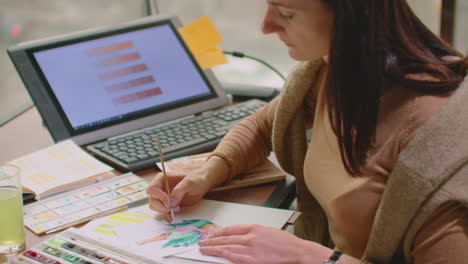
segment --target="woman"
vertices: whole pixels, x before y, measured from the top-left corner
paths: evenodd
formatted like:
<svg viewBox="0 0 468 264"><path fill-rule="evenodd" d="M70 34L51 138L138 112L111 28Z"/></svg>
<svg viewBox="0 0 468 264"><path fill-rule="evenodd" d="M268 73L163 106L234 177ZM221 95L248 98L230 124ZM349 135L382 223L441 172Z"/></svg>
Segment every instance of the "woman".
<svg viewBox="0 0 468 264"><path fill-rule="evenodd" d="M162 191L161 176L157 176L148 190L151 208L161 212L196 202L211 188L258 164L273 150L284 170L296 176L298 210L303 213L295 226L295 236L286 232L255 225L240 225L221 228L199 243L203 254L223 257L235 263L322 263L327 260L331 263L466 263L468 258L468 129L468 109L465 105L468 98L468 81L463 82L468 66L468 60L429 31L412 12L404 0L267 0L268 7L263 24L263 33L275 33L288 46L290 57L301 62L289 77L281 95L231 130L222 141L202 169L184 177L175 176L170 179L179 183L169 196ZM306 138L307 129L313 130L311 138Z"/></svg>

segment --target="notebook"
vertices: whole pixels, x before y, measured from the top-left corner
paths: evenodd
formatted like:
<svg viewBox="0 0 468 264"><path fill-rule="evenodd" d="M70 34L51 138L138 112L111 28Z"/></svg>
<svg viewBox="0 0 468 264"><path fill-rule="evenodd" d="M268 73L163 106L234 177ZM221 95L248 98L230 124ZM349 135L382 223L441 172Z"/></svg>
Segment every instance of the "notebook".
<svg viewBox="0 0 468 264"><path fill-rule="evenodd" d="M178 33L181 23L176 17L158 17L145 18L121 24L72 33L65 35L34 41L22 43L8 49L8 53L52 136L56 142L69 139L118 168L130 170L141 169L152 166L157 159L129 162L135 158L119 152L120 156L108 156L106 144L110 140L157 125L183 119L225 106L229 103L229 99L210 70L202 70ZM214 147L213 141L209 144L195 142L196 147L190 146L186 152L168 151L167 158L196 153ZM224 131L215 137L223 136Z"/></svg>
<svg viewBox="0 0 468 264"><path fill-rule="evenodd" d="M111 167L99 161L90 155L70 140L66 140L61 142L29 154L8 162L10 164L19 167L21 171L20 175L23 194L30 193L38 200L48 196L104 180L116 176Z"/></svg>

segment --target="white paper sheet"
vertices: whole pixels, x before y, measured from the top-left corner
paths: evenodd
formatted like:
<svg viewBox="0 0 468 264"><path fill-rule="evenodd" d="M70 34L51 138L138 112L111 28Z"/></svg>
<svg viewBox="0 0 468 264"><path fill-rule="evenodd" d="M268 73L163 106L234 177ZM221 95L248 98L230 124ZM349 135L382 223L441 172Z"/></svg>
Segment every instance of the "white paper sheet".
<svg viewBox="0 0 468 264"><path fill-rule="evenodd" d="M209 232L215 228L210 220L202 219L195 219L187 217L179 217L176 224L172 225L163 221L147 221L143 223L127 225L118 227L115 230L118 236L129 242L128 249L136 254L145 255L155 258L160 258L198 249L198 242L205 238Z"/></svg>
<svg viewBox="0 0 468 264"><path fill-rule="evenodd" d="M176 246L167 246L168 241L177 239L179 237L164 237L164 239L147 243L140 243L145 240L158 237L168 231L169 226L164 215L159 214L149 209L147 205L134 208L99 219L93 221L81 228L84 233L92 238L133 254L142 255L153 258L162 258L166 256L178 256L178 254L184 253L181 257L186 258L219 263L229 263L223 259L204 256L198 253L198 240L193 243L180 243ZM195 222L198 227L207 224L206 220L218 226L226 226L236 224L259 224L280 229L288 220L294 212L293 211L214 201L207 200L203 200L194 206L182 208L181 212L176 214L176 222L180 223L184 220L200 219L205 221ZM180 229L182 236L185 236L187 232L192 232L197 239L202 235L203 231L196 230L192 225L188 230Z"/></svg>

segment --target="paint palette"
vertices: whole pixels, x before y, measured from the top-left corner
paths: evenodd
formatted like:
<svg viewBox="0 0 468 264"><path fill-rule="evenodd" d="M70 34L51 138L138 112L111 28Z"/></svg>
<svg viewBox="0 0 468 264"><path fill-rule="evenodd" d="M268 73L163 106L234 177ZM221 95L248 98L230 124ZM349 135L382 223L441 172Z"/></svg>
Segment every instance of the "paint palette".
<svg viewBox="0 0 468 264"><path fill-rule="evenodd" d="M137 262L129 258L108 250L100 248L85 242L77 240L72 237L71 232L66 231L45 241L22 253L20 256L21 261L26 263L41 264L136 264Z"/></svg>
<svg viewBox="0 0 468 264"><path fill-rule="evenodd" d="M24 206L24 221L26 227L36 234L48 233L61 227L89 219L95 216L116 210L125 206L130 206L147 201L147 195L145 191L148 185L146 181L140 177L132 173L128 173L123 175L78 189L55 195Z"/></svg>

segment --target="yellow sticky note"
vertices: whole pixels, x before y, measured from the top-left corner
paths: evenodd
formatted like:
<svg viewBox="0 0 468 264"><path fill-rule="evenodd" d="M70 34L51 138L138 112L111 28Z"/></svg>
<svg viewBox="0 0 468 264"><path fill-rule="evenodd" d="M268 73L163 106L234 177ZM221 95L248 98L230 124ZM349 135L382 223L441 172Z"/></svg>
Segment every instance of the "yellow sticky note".
<svg viewBox="0 0 468 264"><path fill-rule="evenodd" d="M214 47L202 53L194 55L197 61L202 69L207 69L213 67L217 65L225 64L228 62L226 57L224 55L223 51L218 47Z"/></svg>
<svg viewBox="0 0 468 264"><path fill-rule="evenodd" d="M221 36L212 22L212 20L207 16L205 16L192 23L186 26L179 29L179 31L189 48L193 54L197 54L202 52L210 48L215 47L219 43L223 41Z"/></svg>

